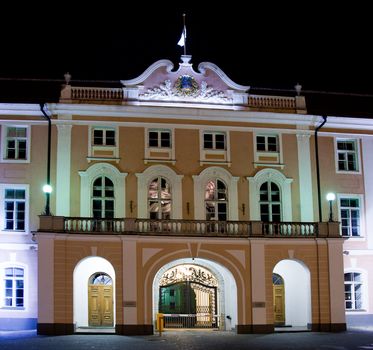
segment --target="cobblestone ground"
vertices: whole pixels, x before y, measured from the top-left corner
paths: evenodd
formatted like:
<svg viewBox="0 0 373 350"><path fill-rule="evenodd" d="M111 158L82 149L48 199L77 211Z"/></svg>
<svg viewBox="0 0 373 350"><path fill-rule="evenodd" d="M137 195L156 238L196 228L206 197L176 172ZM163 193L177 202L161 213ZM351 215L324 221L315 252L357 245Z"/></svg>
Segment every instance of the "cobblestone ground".
<svg viewBox="0 0 373 350"><path fill-rule="evenodd" d="M183 330L185 331L168 331L161 336L135 336L129 337L113 335L79 335L48 337L44 336L38 336L33 332L0 332L0 350L97 350L141 350L146 349L167 350L171 349L184 350L231 350L242 349L265 350L289 350L294 349L311 350L373 350L373 331L349 331L341 333L312 333L308 332L290 333L280 333L261 335L238 335L232 332L226 332L212 331L208 332Z"/></svg>

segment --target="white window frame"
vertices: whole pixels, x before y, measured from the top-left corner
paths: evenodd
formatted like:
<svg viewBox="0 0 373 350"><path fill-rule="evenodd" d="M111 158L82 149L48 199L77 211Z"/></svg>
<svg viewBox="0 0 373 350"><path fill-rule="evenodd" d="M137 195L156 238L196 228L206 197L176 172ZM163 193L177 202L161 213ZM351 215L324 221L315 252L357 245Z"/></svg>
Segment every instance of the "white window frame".
<svg viewBox="0 0 373 350"><path fill-rule="evenodd" d="M87 158L89 162L93 160L107 160L111 161L115 160L118 164L120 160L119 155L119 127L117 126L114 127L110 126L95 125L89 127L88 142L88 156ZM104 130L104 134L106 130L111 130L115 132L115 145L108 145L104 144L100 145L94 145L94 130ZM112 156L96 156L95 153L97 151L112 151Z"/></svg>
<svg viewBox="0 0 373 350"><path fill-rule="evenodd" d="M30 153L31 143L31 126L29 125L11 124L3 124L1 128L1 141L2 139L1 145L2 149L0 161L3 163L30 163L30 157L31 151ZM7 156L7 132L8 128L22 128L26 129L26 159L8 159Z"/></svg>
<svg viewBox="0 0 373 350"><path fill-rule="evenodd" d="M357 273L361 274L362 282L362 308L360 309L345 309L346 314L366 314L369 303L368 284L367 272L365 270L358 268L353 268L351 267L346 269L345 268L343 276L347 273ZM345 302L345 297L344 295L344 304ZM345 282L344 280L344 284L345 286Z"/></svg>
<svg viewBox="0 0 373 350"><path fill-rule="evenodd" d="M198 175L193 175L194 187L194 220L206 220L205 199L205 194L206 186L209 181L213 179L218 179L224 182L226 186L227 192L228 201L227 212L227 220L238 220L238 190L237 185L239 178L234 176L227 170L221 167L212 166L205 169Z"/></svg>
<svg viewBox="0 0 373 350"><path fill-rule="evenodd" d="M126 208L125 204L126 202L125 179L128 174L120 172L117 168L110 164L106 163L96 163L91 166L85 171L79 171L81 182L80 191L80 216L85 217L89 217L93 216L91 203L92 193L92 186L97 177L102 176L106 176L113 182L114 186L115 199L114 218L121 218L126 217Z"/></svg>
<svg viewBox="0 0 373 350"><path fill-rule="evenodd" d="M149 162L162 162L171 163L174 165L176 161L175 156L175 128L164 128L150 127L144 129L145 133L144 142L145 140L144 151L144 163L146 164ZM161 141L161 132L167 132L170 136L170 147L160 147ZM150 132L158 132L158 146L149 146L149 136ZM159 154L156 156L152 155L152 153ZM161 156L160 153L164 153L164 157Z"/></svg>
<svg viewBox="0 0 373 350"><path fill-rule="evenodd" d="M226 132L210 131L204 131L203 134L203 149L208 150L214 150L221 151L226 150L227 146L227 139ZM217 148L216 145L216 136L218 135L223 135L224 137L224 147L222 148ZM205 140L205 135L212 135L212 148L206 148L204 144Z"/></svg>
<svg viewBox="0 0 373 350"><path fill-rule="evenodd" d="M5 311L15 313L21 313L28 312L29 306L29 294L30 290L29 283L29 275L28 266L22 263L15 261L8 261L6 262L0 263L0 311ZM22 268L24 271L24 279L23 277L24 285L23 289L24 291L23 300L24 302L22 307L13 307L5 306L5 286L4 282L5 276L5 268Z"/></svg>
<svg viewBox="0 0 373 350"><path fill-rule="evenodd" d="M263 183L268 181L273 182L278 186L280 191L281 205L282 221L287 222L292 222L292 194L291 185L293 181L293 178L288 178L279 171L275 169L269 168L260 170L254 177L246 177L249 182L249 195L250 203L249 201L250 220L257 221L261 221L260 206L260 188Z"/></svg>
<svg viewBox="0 0 373 350"><path fill-rule="evenodd" d="M163 220L162 217L163 212L162 209L162 203L161 203L163 200L161 195L162 185L162 180L163 178L170 187L170 199L167 199L168 202L170 202L171 210L169 213L171 219L173 216L172 217L173 205L173 197L172 199L173 194L173 190L169 180L163 176L157 176L150 180L148 187L148 202L147 204L148 218L150 218L150 212L151 214L150 207L150 202L157 202L159 210L157 213L157 219L155 220ZM149 195L149 188L151 184L154 180L158 180L158 185L157 198L150 198Z"/></svg>
<svg viewBox="0 0 373 350"><path fill-rule="evenodd" d="M0 184L0 230L1 234L18 235L27 235L29 232L29 184ZM9 230L5 229L5 189L25 190L25 226L24 231L13 230Z"/></svg>
<svg viewBox="0 0 373 350"><path fill-rule="evenodd" d="M338 193L337 196L338 220L340 223L341 221L341 211L340 200L345 198L346 199L358 199L359 201L360 219L360 236L343 236L344 238L351 239L351 241L364 241L366 240L365 227L365 217L364 196L361 194L350 194ZM342 229L340 226L340 232L342 236Z"/></svg>
<svg viewBox="0 0 373 350"><path fill-rule="evenodd" d="M148 192L149 186L151 182L154 178L158 177L162 177L166 179L169 183L171 187L172 195L172 202L171 219L182 219L182 183L183 175L179 175L172 169L167 166L163 165L154 165L145 169L143 173L136 173L137 181L137 217L142 218L149 218L148 205Z"/></svg>
<svg viewBox="0 0 373 350"><path fill-rule="evenodd" d="M262 217L261 205L263 204L268 206L268 215L270 220L266 221L269 222L277 222L282 221L282 206L281 189L279 185L274 181L269 180L262 183L259 188L259 200L260 216ZM268 186L267 192L268 198L266 201L260 199L261 191L261 186L267 182ZM276 185L278 189L279 193L279 201L272 201L272 190L271 185L272 183ZM279 205L280 207L280 220L278 221L273 221L273 206L275 205Z"/></svg>
<svg viewBox="0 0 373 350"><path fill-rule="evenodd" d="M114 184L112 181L113 185L113 197L107 197L105 196L106 188L105 183L106 179L112 180L108 177L104 175L102 175L95 178L92 183L91 196L91 213L92 217L94 217L94 213L93 206L94 201L100 201L101 205L101 216L102 219L110 219L110 217L106 217L105 215L102 215L106 213L106 208L105 206L107 201L112 201L113 203L114 210L113 211L113 217L115 217L116 198L115 187L114 189ZM101 181L100 196L94 196L93 192L94 190L94 182L99 178L101 178Z"/></svg>
<svg viewBox="0 0 373 350"><path fill-rule="evenodd" d="M200 164L201 166L205 164L212 165L216 164L217 165L226 165L229 167L231 166L230 147L230 134L229 130L216 129L210 128L212 129L199 129L200 149ZM225 145L224 149L216 149L215 136L219 134L225 134ZM204 134L213 134L213 148L204 148Z"/></svg>
<svg viewBox="0 0 373 350"><path fill-rule="evenodd" d="M253 134L253 139L254 161L254 167L264 167L262 166L271 167L275 167L283 169L284 168L283 159L282 135L280 132L276 133L272 133L256 131ZM268 150L262 151L257 151L257 136L262 136L266 137L266 141L270 137L277 137L277 148L278 148L277 152L269 151ZM271 160L261 160L260 157L272 157L277 159L275 161Z"/></svg>
<svg viewBox="0 0 373 350"><path fill-rule="evenodd" d="M171 149L173 144L172 141L172 131L168 129L154 129L151 128L147 129L147 147L152 148ZM169 136L169 146L162 146L161 143L161 139L162 141L161 135L162 133L170 135ZM150 133L156 133L157 135L157 146L151 146L150 143Z"/></svg>
<svg viewBox="0 0 373 350"><path fill-rule="evenodd" d="M215 178L211 178L206 184L206 186L207 187L208 182L213 181L216 186L214 191L214 195L213 199L210 200L206 199L206 194L207 188L206 188L205 189L205 220L218 221L219 219L218 217L219 213L218 204L220 203L224 203L226 208L225 212L226 220L224 221L227 221L229 216L229 204L228 187L226 183L220 178L218 177L213 177ZM215 208L216 209L214 214L215 214L213 219L207 219L207 213L206 209L207 203L213 203ZM224 184L225 189L226 199L224 200L219 200L218 197L218 181Z"/></svg>
<svg viewBox="0 0 373 350"><path fill-rule="evenodd" d="M279 138L277 134L263 134L259 133L255 135L255 148L257 152L272 153L276 153L276 154L280 152L279 145ZM264 143L265 147L265 149L263 150L258 150L257 148L258 142L257 138L260 137L264 137L265 141ZM268 138L275 138L276 140L276 150L274 151L269 150L269 145Z"/></svg>
<svg viewBox="0 0 373 350"><path fill-rule="evenodd" d="M92 145L93 147L97 146L112 147L116 147L117 143L117 135L116 128L102 127L92 127ZM102 131L103 133L103 143L101 144L95 144L94 141L94 135L95 131ZM106 143L107 138L106 133L108 131L113 131L114 133L114 145L110 145Z"/></svg>
<svg viewBox="0 0 373 350"><path fill-rule="evenodd" d="M335 160L335 165L336 173L343 174L361 174L361 165L360 144L360 139L358 138L344 137L336 137L334 138ZM338 148L338 142L340 141L352 142L355 144L356 164L357 170L339 170L339 166L338 155L340 153L347 153L347 151L339 151Z"/></svg>

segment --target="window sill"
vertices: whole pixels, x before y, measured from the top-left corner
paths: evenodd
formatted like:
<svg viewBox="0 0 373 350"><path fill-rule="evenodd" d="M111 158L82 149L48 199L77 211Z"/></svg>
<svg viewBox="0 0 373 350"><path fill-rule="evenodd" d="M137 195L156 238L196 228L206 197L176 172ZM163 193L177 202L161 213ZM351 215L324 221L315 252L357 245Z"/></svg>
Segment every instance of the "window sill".
<svg viewBox="0 0 373 350"><path fill-rule="evenodd" d="M255 168L260 167L272 167L284 169L285 165L286 164L278 163L262 162L255 162L253 163Z"/></svg>
<svg viewBox="0 0 373 350"><path fill-rule="evenodd" d="M27 235L27 232L26 231L14 230L6 229L1 230L2 233L7 234L14 234Z"/></svg>
<svg viewBox="0 0 373 350"><path fill-rule="evenodd" d="M338 174L351 175L361 175L361 171L356 171L340 170L336 170L337 175Z"/></svg>
<svg viewBox="0 0 373 350"><path fill-rule="evenodd" d="M175 165L176 161L176 159L172 159L156 158L144 158L144 164L151 163L170 163L174 165Z"/></svg>
<svg viewBox="0 0 373 350"><path fill-rule="evenodd" d="M2 158L1 161L1 163L30 163L30 160L26 159L10 159Z"/></svg>
<svg viewBox="0 0 373 350"><path fill-rule="evenodd" d="M10 307L4 306L0 308L0 310L13 311L22 311L26 310L25 307Z"/></svg>
<svg viewBox="0 0 373 350"><path fill-rule="evenodd" d="M121 158L111 157L87 157L88 162L95 161L115 161L116 163L120 163L119 162Z"/></svg>
<svg viewBox="0 0 373 350"><path fill-rule="evenodd" d="M344 310L346 311L346 314L363 314L367 313L367 310L365 309L355 309L357 310L353 309L355 310L349 309Z"/></svg>
<svg viewBox="0 0 373 350"><path fill-rule="evenodd" d="M345 239L350 241L351 242L355 241L356 242L361 242L366 241L366 237L362 236L355 236L341 235L341 237Z"/></svg>
<svg viewBox="0 0 373 350"><path fill-rule="evenodd" d="M226 161L210 160L200 160L200 166L205 165L209 165L213 164L218 165L225 165L229 167L231 166L231 162Z"/></svg>

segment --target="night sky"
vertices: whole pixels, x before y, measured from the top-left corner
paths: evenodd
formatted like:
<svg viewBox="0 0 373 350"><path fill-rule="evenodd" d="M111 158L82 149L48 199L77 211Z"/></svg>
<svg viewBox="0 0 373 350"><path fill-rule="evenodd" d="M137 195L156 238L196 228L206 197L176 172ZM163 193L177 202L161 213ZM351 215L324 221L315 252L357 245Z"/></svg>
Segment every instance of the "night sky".
<svg viewBox="0 0 373 350"><path fill-rule="evenodd" d="M282 93L265 89L292 90L299 81L309 102L309 113L316 113L373 116L373 77L372 30L369 10L364 7L354 7L349 3L332 7L323 6L308 2L239 2L232 1L224 4L201 2L197 5L170 5L160 2L150 7L144 2L132 3L125 1L114 3L109 1L100 3L97 7L93 2L57 3L45 5L14 3L2 8L0 26L1 37L0 44L0 102L57 101L64 73L69 71L72 76L72 84L83 85L79 80L89 80L91 84L102 84L105 80L116 86L120 80L135 78L151 64L160 59L170 59L177 66L184 48L177 46L183 26L182 14L186 12L187 40L187 53L191 55L195 71L200 62L207 61L217 64L234 82L252 87L251 93L273 94ZM20 81L16 79L43 79L46 81ZM319 94L324 91L342 94Z"/></svg>

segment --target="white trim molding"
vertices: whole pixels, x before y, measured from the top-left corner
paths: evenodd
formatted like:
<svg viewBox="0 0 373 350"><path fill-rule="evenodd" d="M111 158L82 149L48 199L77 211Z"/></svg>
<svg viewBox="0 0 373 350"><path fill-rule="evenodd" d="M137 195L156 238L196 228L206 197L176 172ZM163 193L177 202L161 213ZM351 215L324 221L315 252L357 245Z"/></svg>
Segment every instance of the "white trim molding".
<svg viewBox="0 0 373 350"><path fill-rule="evenodd" d="M205 207L205 191L208 180L209 181L212 179L220 179L227 185L228 195L228 220L238 220L238 194L237 185L239 178L234 176L227 170L223 168L215 166L204 169L199 175L193 175L194 185L194 209L195 207L194 218L197 220L206 220Z"/></svg>
<svg viewBox="0 0 373 350"><path fill-rule="evenodd" d="M366 313L369 308L369 283L368 274L367 270L363 269L359 267L355 267L351 266L352 267L345 267L344 271L344 275L347 273L357 273L361 274L362 280L361 282L362 286L362 308L360 309L346 309L346 313L349 314ZM346 283L344 280L344 284Z"/></svg>
<svg viewBox="0 0 373 350"><path fill-rule="evenodd" d="M71 158L71 135L72 125L64 124L58 124L57 127L57 143L56 186L56 215L65 216L70 216L70 180Z"/></svg>
<svg viewBox="0 0 373 350"><path fill-rule="evenodd" d="M265 166L266 167L278 167L282 169L284 168L283 157L282 137L282 133L277 131L264 129L254 129L253 134L253 139L254 161L254 168ZM277 152L265 151L257 151L257 136L263 136L267 138L270 137L276 137L277 141L277 148L278 148Z"/></svg>
<svg viewBox="0 0 373 350"><path fill-rule="evenodd" d="M121 80L122 85L127 86L132 86L136 85L141 84L153 73L158 69L162 67L165 67L167 72L171 72L174 67L174 65L170 60L166 59L162 59L157 61L147 68L141 75L136 78L128 80Z"/></svg>
<svg viewBox="0 0 373 350"><path fill-rule="evenodd" d="M149 216L147 205L148 197L148 189L151 181L156 177L160 176L165 178L170 183L171 187L172 204L171 215L171 219L182 219L182 181L183 175L179 175L172 169L164 165L154 165L149 167L142 173L136 173L138 181L138 197L137 201L138 215L139 218L148 218Z"/></svg>
<svg viewBox="0 0 373 350"><path fill-rule="evenodd" d="M15 124L14 121L11 123L2 123L1 128L1 152L0 163L31 163L31 125L26 125L23 123L18 123L18 120ZM7 132L8 128L21 128L26 129L26 138L25 136L26 144L26 159L20 159L16 158L14 159L10 159L6 158L6 153L8 148L7 145Z"/></svg>
<svg viewBox="0 0 373 350"><path fill-rule="evenodd" d="M335 165L335 169L337 174L362 174L361 155L360 149L361 145L360 138L358 137L345 137L341 136L337 135L339 136L334 136L334 145ZM356 160L355 159L357 170L339 170L338 155L338 141L343 141L352 142L355 144L356 150L355 148ZM346 161L347 163L347 158Z"/></svg>
<svg viewBox="0 0 373 350"><path fill-rule="evenodd" d="M3 234L7 234L11 235L15 237L19 235L24 235L29 233L29 212L30 202L29 204L30 199L29 190L30 186L27 184L0 184L0 232ZM24 230L20 231L14 230L5 230L5 208L4 204L5 200L5 189L25 190L25 205Z"/></svg>
<svg viewBox="0 0 373 350"><path fill-rule="evenodd" d="M312 177L311 164L310 139L310 133L300 132L296 134L297 138L298 161L299 177L299 185L300 207L300 218L302 222L314 222L313 199Z"/></svg>
<svg viewBox="0 0 373 350"><path fill-rule="evenodd" d="M92 217L92 207L91 203L92 193L92 185L94 180L99 176L106 176L113 182L114 186L115 206L114 208L115 218L121 218L126 216L125 207L125 198L126 194L125 187L125 179L128 174L120 172L117 168L110 164L104 163L96 163L91 166L85 171L79 171L80 178L81 178L80 216L85 217Z"/></svg>
<svg viewBox="0 0 373 350"><path fill-rule="evenodd" d="M282 221L288 222L292 222L292 207L291 184L294 180L292 178L288 178L276 169L267 168L261 170L253 177L246 177L249 182L250 214L250 220L257 221L261 221L259 200L260 196L260 187L264 182L271 181L277 184L280 190L281 197Z"/></svg>
<svg viewBox="0 0 373 350"><path fill-rule="evenodd" d="M365 223L366 215L365 216L364 195L362 194L358 194L336 193L337 204L338 209L337 214L338 221L340 222L340 232L342 236L342 224L341 211L341 207L340 203L341 199L358 199L359 203L359 212L360 236L350 236L345 235L343 236L346 240L345 244L348 245L348 243L360 241L365 241L367 237L367 232Z"/></svg>

